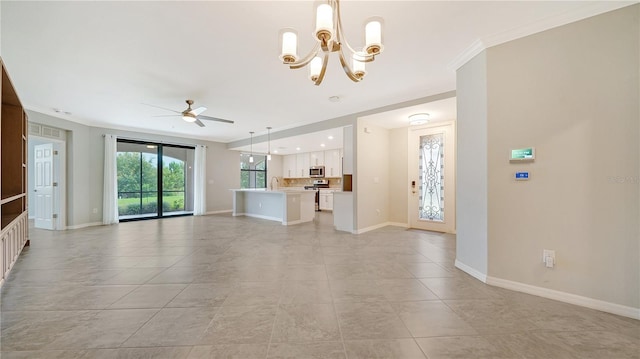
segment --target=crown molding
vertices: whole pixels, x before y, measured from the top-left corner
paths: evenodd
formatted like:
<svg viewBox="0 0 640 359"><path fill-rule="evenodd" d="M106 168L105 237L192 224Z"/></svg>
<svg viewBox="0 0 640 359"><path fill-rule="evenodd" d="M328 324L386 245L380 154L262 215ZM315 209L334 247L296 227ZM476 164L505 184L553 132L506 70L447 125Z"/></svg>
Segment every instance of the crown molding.
<svg viewBox="0 0 640 359"><path fill-rule="evenodd" d="M591 17L639 3L640 1L621 1L611 2L603 1L601 2L590 2L575 10L552 16L512 29L477 39L468 47L452 60L447 66L450 71L456 71L473 58L488 48L521 38Z"/></svg>

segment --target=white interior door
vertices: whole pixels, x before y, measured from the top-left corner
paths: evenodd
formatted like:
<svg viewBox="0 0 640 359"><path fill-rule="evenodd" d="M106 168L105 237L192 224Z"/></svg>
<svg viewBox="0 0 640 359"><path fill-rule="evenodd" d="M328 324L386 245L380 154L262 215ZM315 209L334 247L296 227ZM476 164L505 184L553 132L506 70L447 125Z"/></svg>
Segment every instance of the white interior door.
<svg viewBox="0 0 640 359"><path fill-rule="evenodd" d="M38 228L53 230L55 227L55 222L53 217L54 213L54 164L53 155L54 151L52 143L34 146L34 183L35 209L35 227Z"/></svg>
<svg viewBox="0 0 640 359"><path fill-rule="evenodd" d="M418 129L410 129L409 136L409 215L410 227L419 229L442 232L455 233L455 136L453 123Z"/></svg>

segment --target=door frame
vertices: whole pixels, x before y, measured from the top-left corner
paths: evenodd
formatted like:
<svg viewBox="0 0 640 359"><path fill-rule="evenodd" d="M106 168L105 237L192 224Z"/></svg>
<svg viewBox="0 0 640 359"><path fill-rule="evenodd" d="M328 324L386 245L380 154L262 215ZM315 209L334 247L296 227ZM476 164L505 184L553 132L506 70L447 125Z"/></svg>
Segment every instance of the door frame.
<svg viewBox="0 0 640 359"><path fill-rule="evenodd" d="M66 230L66 140L57 139L29 134L27 139L35 138L40 142L53 144L53 150L59 153L53 157L53 170L54 176L53 181L58 183L58 186L54 187L52 191L53 201L53 213L58 214L57 219L53 221L53 230ZM34 174L34 162L29 160L27 170ZM33 189L34 184L32 183L27 187ZM26 176L33 182L34 177ZM35 213L30 211L28 205L28 212ZM31 144L28 145L31 149ZM33 204L36 205L34 200Z"/></svg>
<svg viewBox="0 0 640 359"><path fill-rule="evenodd" d="M436 229L432 229L432 231L456 234L456 209L457 173L456 169L457 165L457 146L456 121L443 121L417 126L409 126L407 132L407 144L408 150L407 163L407 224L408 228L422 229L412 226L412 213L417 209L412 206L413 196L411 185L414 175L414 171L416 171L417 164L412 161L415 155L415 148L412 148L414 132L417 131L449 126L451 130L451 139L445 139L445 147L448 140L453 141L453 157L452 162L453 170L453 190L450 195L451 196L450 203L453 205L452 218L450 214L451 222L445 219L446 222L436 227L442 227L442 230Z"/></svg>

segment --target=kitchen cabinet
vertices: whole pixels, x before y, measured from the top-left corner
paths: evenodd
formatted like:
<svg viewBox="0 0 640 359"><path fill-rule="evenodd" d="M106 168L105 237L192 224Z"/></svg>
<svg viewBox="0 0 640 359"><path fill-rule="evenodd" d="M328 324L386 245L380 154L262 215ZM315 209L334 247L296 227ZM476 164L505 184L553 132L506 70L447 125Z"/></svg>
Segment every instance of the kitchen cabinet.
<svg viewBox="0 0 640 359"><path fill-rule="evenodd" d="M319 194L319 209L322 210L333 210L333 194L334 190L326 190L320 189Z"/></svg>
<svg viewBox="0 0 640 359"><path fill-rule="evenodd" d="M295 155L287 155L283 156L283 172L282 177L285 178L296 178L298 173L297 172L297 155L293 154Z"/></svg>
<svg viewBox="0 0 640 359"><path fill-rule="evenodd" d="M310 166L321 166L325 165L325 152L323 151L319 151L315 152L310 152L309 154Z"/></svg>
<svg viewBox="0 0 640 359"><path fill-rule="evenodd" d="M296 173L295 178L310 178L309 176L310 158L309 153L301 153L296 155Z"/></svg>
<svg viewBox="0 0 640 359"><path fill-rule="evenodd" d="M325 177L342 177L342 149L336 149L334 150L330 150L324 151Z"/></svg>

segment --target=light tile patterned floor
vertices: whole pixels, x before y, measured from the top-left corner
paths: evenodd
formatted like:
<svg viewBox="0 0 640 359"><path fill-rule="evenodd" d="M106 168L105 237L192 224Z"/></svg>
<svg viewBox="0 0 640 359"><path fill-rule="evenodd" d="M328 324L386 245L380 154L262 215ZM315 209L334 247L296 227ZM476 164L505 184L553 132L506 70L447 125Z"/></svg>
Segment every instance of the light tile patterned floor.
<svg viewBox="0 0 640 359"><path fill-rule="evenodd" d="M357 236L332 230L330 214L319 212L315 222L287 227L275 222L225 215L177 218L125 223L60 232L31 230L31 246L26 249L2 289L1 358L18 358L398 358L640 358L640 325L639 321L484 285L453 267L455 244L454 236L388 227Z"/></svg>

